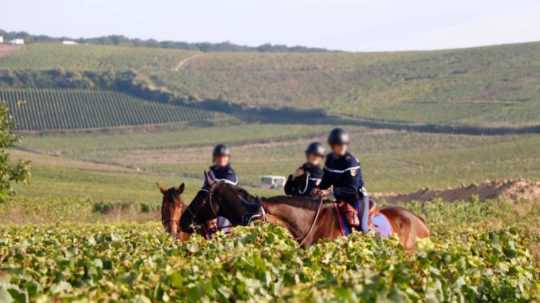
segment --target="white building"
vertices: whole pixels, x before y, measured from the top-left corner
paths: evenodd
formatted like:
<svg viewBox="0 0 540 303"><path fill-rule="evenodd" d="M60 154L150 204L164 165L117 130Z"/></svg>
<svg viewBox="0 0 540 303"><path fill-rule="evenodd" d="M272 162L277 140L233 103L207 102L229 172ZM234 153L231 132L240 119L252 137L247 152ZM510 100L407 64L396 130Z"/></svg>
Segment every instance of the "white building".
<svg viewBox="0 0 540 303"><path fill-rule="evenodd" d="M24 39L18 38L16 39L10 40L9 43L15 45L23 45L25 44Z"/></svg>
<svg viewBox="0 0 540 303"><path fill-rule="evenodd" d="M261 181L261 187L271 189L283 188L286 182L286 178L283 176L276 176L268 175L266 176L262 176L260 177Z"/></svg>
<svg viewBox="0 0 540 303"><path fill-rule="evenodd" d="M3 36L0 36L0 44L3 43L4 43L4 39Z"/></svg>
<svg viewBox="0 0 540 303"><path fill-rule="evenodd" d="M62 40L62 44L65 45L75 45L79 44L75 41L68 40L64 40L63 42Z"/></svg>

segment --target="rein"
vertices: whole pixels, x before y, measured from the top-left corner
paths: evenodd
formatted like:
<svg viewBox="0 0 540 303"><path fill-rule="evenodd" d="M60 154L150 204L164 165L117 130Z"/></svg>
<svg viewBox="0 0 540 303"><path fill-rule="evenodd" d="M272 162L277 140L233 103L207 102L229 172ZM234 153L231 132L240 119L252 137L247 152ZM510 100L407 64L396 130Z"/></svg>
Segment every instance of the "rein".
<svg viewBox="0 0 540 303"><path fill-rule="evenodd" d="M204 206L208 203L211 210L214 215L217 215L213 206L212 207L213 195L213 190L215 186L217 183L210 187L210 189L202 189L199 191L204 191L208 192L208 198L204 200L202 205L198 208L196 212L194 212L188 207L187 206L186 211L193 217L193 221L196 221L199 214L199 213ZM196 224L192 224L192 228L195 230L200 230L202 229L206 239L208 233L205 227L204 226L200 226ZM178 219L178 225L180 222L179 221Z"/></svg>
<svg viewBox="0 0 540 303"><path fill-rule="evenodd" d="M215 185L214 183L209 190L205 189L201 189L200 191L204 191L208 192L208 198L203 201L202 205L198 208L196 213L192 212L189 208L189 206L187 209L192 216L194 221L196 221L198 215L202 208L208 203L213 215L217 216L217 214L212 204L213 200L213 192Z"/></svg>
<svg viewBox="0 0 540 303"><path fill-rule="evenodd" d="M323 197L320 197L320 200L318 208L314 218L311 225L309 229L303 237L299 244L300 246L304 246L306 240L313 230L315 225L317 222L324 203L324 201Z"/></svg>

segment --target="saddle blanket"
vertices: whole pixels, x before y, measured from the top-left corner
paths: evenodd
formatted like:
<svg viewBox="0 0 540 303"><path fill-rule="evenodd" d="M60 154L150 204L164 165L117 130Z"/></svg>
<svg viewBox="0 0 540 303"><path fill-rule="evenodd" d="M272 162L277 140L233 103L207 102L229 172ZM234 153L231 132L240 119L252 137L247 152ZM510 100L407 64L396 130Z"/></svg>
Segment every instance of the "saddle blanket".
<svg viewBox="0 0 540 303"><path fill-rule="evenodd" d="M377 232L382 238L387 238L393 235L393 231L392 227L386 216L380 213L370 217L370 228ZM344 236L347 236L351 234L353 230L344 214L338 208L337 204L335 204L334 208L336 212L341 231Z"/></svg>

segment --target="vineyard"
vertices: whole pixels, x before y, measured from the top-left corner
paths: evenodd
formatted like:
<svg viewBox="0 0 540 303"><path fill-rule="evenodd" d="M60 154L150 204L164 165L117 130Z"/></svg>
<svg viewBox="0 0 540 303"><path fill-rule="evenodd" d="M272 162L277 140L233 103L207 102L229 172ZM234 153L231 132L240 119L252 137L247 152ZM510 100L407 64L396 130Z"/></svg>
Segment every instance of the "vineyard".
<svg viewBox="0 0 540 303"><path fill-rule="evenodd" d="M150 102L123 94L114 92L74 90L6 89L0 89L0 102L7 104L16 124L16 130L49 130L70 129L103 128L121 126L186 122L211 121L219 118L217 114L210 112L179 106L168 105Z"/></svg>
<svg viewBox="0 0 540 303"><path fill-rule="evenodd" d="M302 109L319 109L335 115L359 117L380 120L485 127L516 127L537 125L540 121L540 94L537 88L540 43L528 43L454 50L418 52L356 53L325 52L321 53L255 53L249 52L227 53L205 53L190 51L138 47L82 45L67 47L55 44L39 43L26 46L0 59L0 70L41 73L45 71L76 72L91 71L96 73L134 71L150 87L164 88L175 95L202 100L219 100L236 105L273 108L290 107ZM58 84L50 84L48 88L58 88ZM26 86L34 87L30 81Z"/></svg>
<svg viewBox="0 0 540 303"><path fill-rule="evenodd" d="M359 234L333 242L324 242L304 250L281 228L261 225L236 229L231 236L220 235L210 242L196 236L186 243L173 243L172 239L163 233L160 224L87 225L83 224L3 227L0 231L0 302L65 302L77 300L89 301L172 302L273 302L277 301L308 302L527 302L540 298L540 270L533 254L538 253L539 235L524 228L534 226L538 213L537 205L521 204L519 220L511 219L516 213L508 203L447 203L438 201L428 204L424 212L435 235L430 240L422 242L415 253L407 254L394 239L383 241L371 235L363 236ZM497 227L499 220L504 221L504 227Z"/></svg>

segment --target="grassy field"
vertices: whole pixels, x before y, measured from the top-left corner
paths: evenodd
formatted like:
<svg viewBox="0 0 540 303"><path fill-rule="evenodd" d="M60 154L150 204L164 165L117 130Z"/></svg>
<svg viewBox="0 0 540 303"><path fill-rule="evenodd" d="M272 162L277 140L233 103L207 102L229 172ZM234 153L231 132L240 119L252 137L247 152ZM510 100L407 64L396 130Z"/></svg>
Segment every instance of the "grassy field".
<svg viewBox="0 0 540 303"><path fill-rule="evenodd" d="M520 126L535 125L540 122L540 92L536 84L539 78L538 69L540 65L540 43L520 44L467 49L423 52L367 53L196 53L174 50L82 45L71 47L48 44L36 44L24 47L11 55L0 59L0 68L41 70L61 67L66 70L95 71L136 69L144 74L158 87L164 87L179 95L192 96L199 99L216 98L239 104L272 107L290 106L301 108L322 108L333 114L363 117L384 120L482 126Z"/></svg>
<svg viewBox="0 0 540 303"><path fill-rule="evenodd" d="M412 191L425 186L441 188L491 179L526 177L536 179L540 178L540 160L537 147L540 142L540 136L520 137L478 137L443 135L428 135L390 133L386 134L361 134L353 136L356 143L351 147L362 163L368 191ZM257 183L260 175L268 174L287 175L303 162L303 150L308 142L244 146L233 150L238 155L233 164L241 176L241 180L244 184ZM189 176L196 175L208 160L206 156L210 151L208 147L183 150L181 155L177 150L161 151L157 154L151 151L136 151L114 161L136 162L145 169L156 172L183 172Z"/></svg>
<svg viewBox="0 0 540 303"><path fill-rule="evenodd" d="M65 70L88 71L127 70L127 69L148 70L173 69L180 61L197 53L190 51L161 49L155 48L141 48L114 46L80 45L74 45L68 46L49 43L42 44L33 44L22 47L8 57L0 61L0 68L5 69L43 70L60 68Z"/></svg>
<svg viewBox="0 0 540 303"><path fill-rule="evenodd" d="M125 131L117 132L41 135L25 135L17 150L12 150L12 157L32 161L32 180L30 184L16 186L17 195L12 202L0 207L1 222L37 223L76 220L88 222L105 221L133 221L156 220L155 210L162 201L154 183L160 182L165 186L172 186L184 181L187 185L186 202L190 201L201 183L202 171L209 166L212 146L215 142L224 142L232 145L234 166L240 177L240 183L253 193L265 196L281 194L280 190L259 190L259 176L269 174L286 176L302 163L304 147L312 140L323 140L330 126L324 126L249 124L223 127L219 133L215 127L192 127L167 130L140 132ZM353 151L361 160L368 190L372 192L411 192L423 187L444 188L492 179L525 178L540 180L540 155L538 151L540 136L481 136L426 134L352 128ZM113 207L112 211L105 214L94 208ZM152 209L149 213L141 213L141 207ZM37 211L35 205L42 205Z"/></svg>
<svg viewBox="0 0 540 303"><path fill-rule="evenodd" d="M10 201L0 205L0 223L5 224L45 223L60 222L125 222L154 221L158 219L159 215L157 211L161 204L161 194L158 189L156 183L168 188L182 183L186 183L186 190L184 194L185 202L189 203L201 186L202 180L200 175L193 178L182 176L178 174L145 172L134 168L110 164L104 164L86 161L74 160L64 157L54 156L23 151L15 150L11 152L13 159L24 159L32 162L32 175L29 183L15 186L16 195ZM275 191L249 187L250 192L267 196L276 195ZM105 213L102 207L109 207Z"/></svg>
<svg viewBox="0 0 540 303"><path fill-rule="evenodd" d="M111 165L131 169L138 169L143 173L193 178L200 178L203 169L208 168L212 145L216 142L225 142L233 145L233 163L243 185L259 185L259 176L268 174L287 175L303 162L303 150L311 140L324 141L329 126L312 127L299 125L292 126L274 125L248 125L227 126L218 131L214 128L188 128L175 130L143 133L126 133L26 136L20 144L21 148L58 157ZM540 135L512 136L484 136L429 134L374 130L362 128L351 128L353 139L352 151L361 159L369 191L412 191L425 186L441 188L489 179L524 178L540 179L540 156L537 147L540 142Z"/></svg>
<svg viewBox="0 0 540 303"><path fill-rule="evenodd" d="M274 141L293 140L297 139L301 140L307 137L316 136L326 133L331 126L325 125L318 125L312 126L297 124L242 124L218 127L186 127L169 130L147 131L119 131L79 134L51 134L40 136L24 135L20 146L26 148L47 153L58 153L77 158L84 158L86 154L95 151L103 151L108 150L112 152L117 151L131 150L158 149L181 147L206 146L223 142L231 144L237 144Z"/></svg>
<svg viewBox="0 0 540 303"><path fill-rule="evenodd" d="M195 93L202 98L221 97L236 102L268 106L323 107L333 114L368 117L377 119L454 124L467 124L488 126L537 124L540 120L540 96L537 87L531 84L538 80L539 53L540 43L471 49L429 52L355 54L267 54L208 54L195 60L184 69L176 73L163 73L169 86L183 92Z"/></svg>

